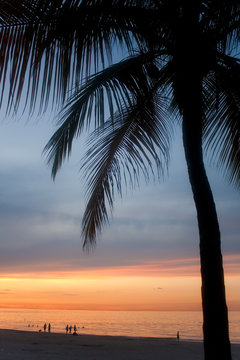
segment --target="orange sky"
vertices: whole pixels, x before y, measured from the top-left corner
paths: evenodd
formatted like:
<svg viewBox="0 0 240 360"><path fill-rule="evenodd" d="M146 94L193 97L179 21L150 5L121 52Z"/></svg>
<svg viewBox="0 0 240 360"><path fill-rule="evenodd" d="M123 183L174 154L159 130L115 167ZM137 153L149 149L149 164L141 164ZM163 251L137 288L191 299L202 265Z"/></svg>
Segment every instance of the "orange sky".
<svg viewBox="0 0 240 360"><path fill-rule="evenodd" d="M44 273L32 273L10 274L0 279L0 296L1 306L6 307L76 309L113 310L201 310L199 266L196 259L183 259L179 261L167 261L158 263L154 262L140 266L132 266L105 268L68 272ZM229 310L240 310L240 277L239 266L235 263L238 259L232 256L225 259L226 285Z"/></svg>

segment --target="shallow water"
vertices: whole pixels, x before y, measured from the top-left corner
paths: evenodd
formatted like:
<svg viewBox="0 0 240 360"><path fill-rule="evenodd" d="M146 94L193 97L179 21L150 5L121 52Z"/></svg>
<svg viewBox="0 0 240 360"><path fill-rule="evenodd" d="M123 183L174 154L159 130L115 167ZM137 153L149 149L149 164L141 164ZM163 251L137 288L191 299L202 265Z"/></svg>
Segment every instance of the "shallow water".
<svg viewBox="0 0 240 360"><path fill-rule="evenodd" d="M50 310L28 309L0 309L0 328L5 329L27 330L36 331L42 330L45 322L51 324L53 332L65 332L66 325L76 325L78 329L78 333L88 334L109 335L117 335L143 337L175 337L178 330L182 339L190 339L200 341L202 340L202 313L197 311L95 311L73 310ZM240 343L240 312L229 312L230 326L230 338L233 343Z"/></svg>

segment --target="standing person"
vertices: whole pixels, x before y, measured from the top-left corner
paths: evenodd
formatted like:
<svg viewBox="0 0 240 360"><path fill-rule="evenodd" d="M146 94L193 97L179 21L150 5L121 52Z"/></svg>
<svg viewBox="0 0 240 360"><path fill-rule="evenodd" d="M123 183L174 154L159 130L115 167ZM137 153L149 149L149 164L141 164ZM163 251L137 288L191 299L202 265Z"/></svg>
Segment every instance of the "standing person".
<svg viewBox="0 0 240 360"><path fill-rule="evenodd" d="M179 342L180 336L179 331L177 331L177 339Z"/></svg>
<svg viewBox="0 0 240 360"><path fill-rule="evenodd" d="M73 330L73 335L77 335L77 326L75 324L73 328L74 332Z"/></svg>
<svg viewBox="0 0 240 360"><path fill-rule="evenodd" d="M43 327L44 331L45 332L46 332L47 324L45 323Z"/></svg>
<svg viewBox="0 0 240 360"><path fill-rule="evenodd" d="M66 329L66 333L67 335L69 328L67 323Z"/></svg>
<svg viewBox="0 0 240 360"><path fill-rule="evenodd" d="M69 333L71 333L72 329L72 325L70 325L69 328Z"/></svg>
<svg viewBox="0 0 240 360"><path fill-rule="evenodd" d="M51 330L51 324L49 322L48 327L48 331L50 334Z"/></svg>

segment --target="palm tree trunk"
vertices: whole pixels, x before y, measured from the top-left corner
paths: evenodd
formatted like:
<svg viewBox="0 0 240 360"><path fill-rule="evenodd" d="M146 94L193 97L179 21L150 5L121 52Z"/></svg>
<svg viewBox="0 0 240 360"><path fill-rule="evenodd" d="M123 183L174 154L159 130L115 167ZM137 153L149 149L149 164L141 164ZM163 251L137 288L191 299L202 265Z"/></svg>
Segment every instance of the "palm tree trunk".
<svg viewBox="0 0 240 360"><path fill-rule="evenodd" d="M231 348L229 339L228 316L225 293L224 276L221 249L220 233L217 215L213 197L204 166L202 148L202 75L201 58L204 55L201 50L201 31L199 27L199 11L200 1L183 0L183 24L181 30L179 46L177 50L177 59L179 66L178 76L176 79L177 91L176 95L180 101L182 114L183 142L189 177L196 209L200 240L200 254L202 285L203 332L205 360L231 360Z"/></svg>
<svg viewBox="0 0 240 360"><path fill-rule="evenodd" d="M207 178L203 161L201 138L201 122L200 118L201 110L196 108L197 104L193 99L189 99L188 104L188 109L183 111L183 139L185 154L190 182L192 188L195 205L196 206L200 240L200 255L201 265L202 287L203 328L204 344L205 360L231 360L231 351L229 338L228 321L228 317L225 294L224 277L222 259L219 227L215 205L211 189Z"/></svg>

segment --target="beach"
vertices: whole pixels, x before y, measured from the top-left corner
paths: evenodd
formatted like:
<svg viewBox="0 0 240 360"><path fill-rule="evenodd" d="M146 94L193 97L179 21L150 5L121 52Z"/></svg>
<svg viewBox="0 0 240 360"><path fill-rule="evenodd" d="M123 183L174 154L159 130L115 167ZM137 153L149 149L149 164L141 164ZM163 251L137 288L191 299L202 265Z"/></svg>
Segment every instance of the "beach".
<svg viewBox="0 0 240 360"><path fill-rule="evenodd" d="M157 360L155 359L168 360L180 359L189 360L203 360L203 344L200 342L184 341L168 338L142 338L116 336L82 335L77 336L54 333L35 332L10 330L0 330L0 359L3 360L62 360L80 360L120 360L124 359L139 360ZM240 360L240 345L232 344L233 360Z"/></svg>

